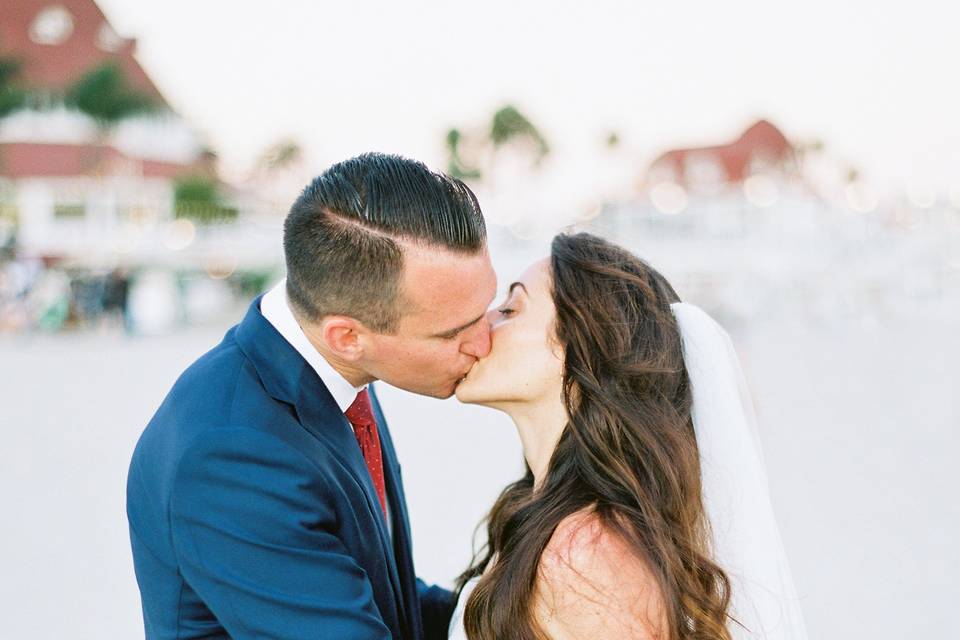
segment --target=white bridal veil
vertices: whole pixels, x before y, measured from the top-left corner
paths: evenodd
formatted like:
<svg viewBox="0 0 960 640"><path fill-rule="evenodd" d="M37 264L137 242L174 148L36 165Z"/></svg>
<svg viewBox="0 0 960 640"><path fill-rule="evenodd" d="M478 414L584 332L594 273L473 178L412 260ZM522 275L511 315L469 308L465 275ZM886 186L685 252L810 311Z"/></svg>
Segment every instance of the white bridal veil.
<svg viewBox="0 0 960 640"><path fill-rule="evenodd" d="M731 613L744 627L731 622L729 631L738 640L807 640L798 599L770 500L767 480L753 406L730 338L720 325L697 306L686 303L674 303L671 307L680 329L684 358L691 383L693 399L692 415L701 461L704 504L713 532L715 560L727 571L732 583Z"/></svg>

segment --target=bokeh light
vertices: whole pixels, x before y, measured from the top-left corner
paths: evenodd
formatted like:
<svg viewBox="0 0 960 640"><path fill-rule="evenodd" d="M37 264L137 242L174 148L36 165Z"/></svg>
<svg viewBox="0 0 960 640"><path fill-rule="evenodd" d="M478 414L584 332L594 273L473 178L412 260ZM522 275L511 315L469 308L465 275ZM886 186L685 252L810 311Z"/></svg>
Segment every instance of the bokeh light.
<svg viewBox="0 0 960 640"><path fill-rule="evenodd" d="M178 219L171 222L167 225L164 241L165 246L172 251L180 251L187 248L194 242L196 235L196 227L192 221L185 219Z"/></svg>
<svg viewBox="0 0 960 640"><path fill-rule="evenodd" d="M749 176L744 182L743 187L744 195L748 201L756 207L765 208L776 204L779 198L779 190L774 180L764 175L759 174Z"/></svg>
<svg viewBox="0 0 960 640"><path fill-rule="evenodd" d="M879 201L877 194L866 184L859 182L855 182L845 186L844 193L847 204L851 210L857 213L868 213L872 212L877 208Z"/></svg>
<svg viewBox="0 0 960 640"><path fill-rule="evenodd" d="M652 203L656 209L662 213L669 215L675 215L684 211L688 204L688 196L686 190L681 186L674 182L660 182L651 188L649 196Z"/></svg>

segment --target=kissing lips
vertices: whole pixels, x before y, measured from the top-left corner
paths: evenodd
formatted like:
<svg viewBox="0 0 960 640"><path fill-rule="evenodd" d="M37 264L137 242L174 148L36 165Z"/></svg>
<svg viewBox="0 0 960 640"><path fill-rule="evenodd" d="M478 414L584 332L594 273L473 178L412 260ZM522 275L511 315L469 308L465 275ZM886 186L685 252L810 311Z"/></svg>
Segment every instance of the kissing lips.
<svg viewBox="0 0 960 640"><path fill-rule="evenodd" d="M476 365L476 363L473 364L457 381L457 386L467 379L470 375Z"/></svg>

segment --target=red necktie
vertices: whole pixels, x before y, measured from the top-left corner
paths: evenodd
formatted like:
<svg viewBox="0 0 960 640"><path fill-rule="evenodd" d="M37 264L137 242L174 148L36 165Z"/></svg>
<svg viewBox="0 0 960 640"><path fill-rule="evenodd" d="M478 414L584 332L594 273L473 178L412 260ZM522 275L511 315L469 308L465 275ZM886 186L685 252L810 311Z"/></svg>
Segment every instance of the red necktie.
<svg viewBox="0 0 960 640"><path fill-rule="evenodd" d="M368 392L366 388L356 396L354 401L344 414L353 426L355 435L374 485L385 519L387 514L386 506L384 472L381 450L376 421L373 412Z"/></svg>

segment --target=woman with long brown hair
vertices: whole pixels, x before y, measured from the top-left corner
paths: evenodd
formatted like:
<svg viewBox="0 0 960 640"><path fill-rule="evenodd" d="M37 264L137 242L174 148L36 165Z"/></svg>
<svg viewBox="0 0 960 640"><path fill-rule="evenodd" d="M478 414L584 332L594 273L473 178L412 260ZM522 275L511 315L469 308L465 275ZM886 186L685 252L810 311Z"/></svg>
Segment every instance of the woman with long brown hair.
<svg viewBox="0 0 960 640"><path fill-rule="evenodd" d="M803 638L804 631L766 493L762 465L745 426L737 436L704 432L695 415L710 403L725 424L746 420L737 385L694 384L690 362L709 373L697 379L725 378L714 373L727 354L700 362L713 345L723 345L727 335L699 310L683 303L662 275L622 248L588 233L555 237L550 257L531 266L510 288L507 300L491 312L492 348L457 387L458 399L507 412L516 424L526 459L526 475L505 489L488 515L486 547L460 579L460 602L451 625L451 637L474 640L681 639L725 640L742 637ZM703 457L717 453L739 461L744 482L720 478L726 470ZM753 560L741 551L754 536L762 551ZM765 603L752 601L757 592L774 593ZM720 450L743 444L732 456ZM727 378L738 373L734 356Z"/></svg>

